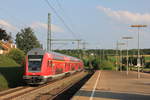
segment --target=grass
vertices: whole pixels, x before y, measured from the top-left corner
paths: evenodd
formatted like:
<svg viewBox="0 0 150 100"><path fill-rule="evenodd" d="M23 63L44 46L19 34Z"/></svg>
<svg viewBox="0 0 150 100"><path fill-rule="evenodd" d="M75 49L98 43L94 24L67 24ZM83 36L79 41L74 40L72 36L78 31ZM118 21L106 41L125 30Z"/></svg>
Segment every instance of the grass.
<svg viewBox="0 0 150 100"><path fill-rule="evenodd" d="M4 90L8 88L8 85L7 80L2 76L4 75L0 75L0 91Z"/></svg>
<svg viewBox="0 0 150 100"><path fill-rule="evenodd" d="M0 55L0 91L4 90L8 88L11 88L16 87L22 85L23 85L23 78L22 80L23 72L23 67L19 67L21 66L15 62L15 61L11 59L6 56L2 55Z"/></svg>
<svg viewBox="0 0 150 100"><path fill-rule="evenodd" d="M0 55L0 67L9 67L20 66L20 65L16 63L13 59L11 59L8 57L4 55Z"/></svg>

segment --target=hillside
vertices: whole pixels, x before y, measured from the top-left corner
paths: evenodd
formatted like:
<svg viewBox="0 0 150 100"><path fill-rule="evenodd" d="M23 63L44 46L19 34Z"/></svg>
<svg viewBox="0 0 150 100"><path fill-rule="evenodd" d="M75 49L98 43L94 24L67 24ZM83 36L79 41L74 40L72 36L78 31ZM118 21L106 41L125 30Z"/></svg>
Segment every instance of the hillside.
<svg viewBox="0 0 150 100"><path fill-rule="evenodd" d="M21 66L15 62L15 61L11 59L6 56L2 55L0 55L0 91L5 89L14 87L18 86L22 84L22 77L23 71L23 67L19 67Z"/></svg>
<svg viewBox="0 0 150 100"><path fill-rule="evenodd" d="M20 65L18 64L13 60L4 55L0 55L0 67L15 67Z"/></svg>

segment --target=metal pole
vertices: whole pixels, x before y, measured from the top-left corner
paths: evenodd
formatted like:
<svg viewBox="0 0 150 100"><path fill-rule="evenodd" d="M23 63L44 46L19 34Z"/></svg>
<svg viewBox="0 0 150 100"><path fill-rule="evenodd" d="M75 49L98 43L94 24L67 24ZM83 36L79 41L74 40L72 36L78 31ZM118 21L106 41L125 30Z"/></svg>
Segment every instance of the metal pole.
<svg viewBox="0 0 150 100"><path fill-rule="evenodd" d="M77 47L79 51L80 45L79 47L80 43L80 40L77 40L78 47Z"/></svg>
<svg viewBox="0 0 150 100"><path fill-rule="evenodd" d="M120 59L119 57L120 62L119 63L120 67L120 71L122 71L122 50L121 45L125 45L125 43L118 43L119 46L120 44L120 57L119 55Z"/></svg>
<svg viewBox="0 0 150 100"><path fill-rule="evenodd" d="M139 74L140 68L140 47L139 40L140 42L139 37L139 26L138 29L138 56L137 61L138 73L137 77L139 80L140 76L140 72Z"/></svg>
<svg viewBox="0 0 150 100"><path fill-rule="evenodd" d="M126 46L127 44L127 76L128 74L128 39L127 42Z"/></svg>
<svg viewBox="0 0 150 100"><path fill-rule="evenodd" d="M122 73L122 49L120 47L120 70Z"/></svg>
<svg viewBox="0 0 150 100"><path fill-rule="evenodd" d="M140 60L140 46L139 41L140 43L139 36L139 28L142 27L147 27L147 25L132 25L129 27L137 27L138 29L138 56L137 61L138 73L137 77L139 80L140 76L140 72L139 74L140 70L141 63Z"/></svg>
<svg viewBox="0 0 150 100"><path fill-rule="evenodd" d="M77 50L79 58L81 58L80 55L80 50L79 52L80 48L80 40L77 40L77 46L78 44Z"/></svg>
<svg viewBox="0 0 150 100"><path fill-rule="evenodd" d="M118 69L118 40L116 46L117 46L116 49L116 72Z"/></svg>
<svg viewBox="0 0 150 100"><path fill-rule="evenodd" d="M51 51L51 45L52 47L51 42L51 30L50 17L50 13L48 13L48 25L47 38L47 51Z"/></svg>
<svg viewBox="0 0 150 100"><path fill-rule="evenodd" d="M126 39L126 48L127 52L126 59L126 66L127 64L126 71L126 72L128 76L129 69L129 65L128 61L129 61L128 48L129 50L128 45L128 40L133 38L131 37L122 37L122 39Z"/></svg>
<svg viewBox="0 0 150 100"><path fill-rule="evenodd" d="M102 49L103 51L103 55L102 59L104 60L104 52L105 54L104 49Z"/></svg>

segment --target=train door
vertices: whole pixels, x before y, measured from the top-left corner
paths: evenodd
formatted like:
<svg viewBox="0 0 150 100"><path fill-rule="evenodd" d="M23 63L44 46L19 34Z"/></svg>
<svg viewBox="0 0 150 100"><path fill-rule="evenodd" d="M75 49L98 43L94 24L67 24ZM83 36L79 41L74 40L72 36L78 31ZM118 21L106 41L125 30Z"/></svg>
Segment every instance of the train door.
<svg viewBox="0 0 150 100"><path fill-rule="evenodd" d="M69 70L69 63L67 62L65 62L65 72L68 72Z"/></svg>
<svg viewBox="0 0 150 100"><path fill-rule="evenodd" d="M74 63L71 63L71 70L74 71L75 69L75 67Z"/></svg>
<svg viewBox="0 0 150 100"><path fill-rule="evenodd" d="M52 60L52 70L51 71L52 75L55 75L56 66L57 66L55 61Z"/></svg>
<svg viewBox="0 0 150 100"><path fill-rule="evenodd" d="M48 60L47 68L47 72L49 75L53 75L53 65L52 60Z"/></svg>
<svg viewBox="0 0 150 100"><path fill-rule="evenodd" d="M75 65L75 70L79 69L78 68L78 66L76 62L74 63Z"/></svg>
<svg viewBox="0 0 150 100"><path fill-rule="evenodd" d="M78 71L79 67L79 63L76 63L77 69Z"/></svg>

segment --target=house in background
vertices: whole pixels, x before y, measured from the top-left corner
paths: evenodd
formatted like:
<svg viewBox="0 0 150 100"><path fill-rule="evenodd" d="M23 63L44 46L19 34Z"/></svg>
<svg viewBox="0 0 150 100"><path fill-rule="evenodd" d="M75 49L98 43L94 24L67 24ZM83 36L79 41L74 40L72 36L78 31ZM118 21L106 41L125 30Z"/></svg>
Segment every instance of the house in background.
<svg viewBox="0 0 150 100"><path fill-rule="evenodd" d="M0 54L5 54L9 52L11 50L9 49L16 48L16 44L12 43L14 42L9 41L5 41L1 40L3 41L0 40Z"/></svg>

